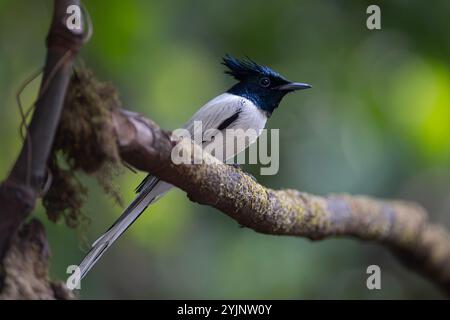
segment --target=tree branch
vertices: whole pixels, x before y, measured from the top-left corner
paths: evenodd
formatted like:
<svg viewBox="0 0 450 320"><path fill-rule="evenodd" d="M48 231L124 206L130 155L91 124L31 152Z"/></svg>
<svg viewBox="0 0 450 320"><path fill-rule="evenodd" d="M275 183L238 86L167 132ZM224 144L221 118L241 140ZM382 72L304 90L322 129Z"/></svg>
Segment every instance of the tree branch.
<svg viewBox="0 0 450 320"><path fill-rule="evenodd" d="M336 236L350 236L358 239L378 242L390 248L406 264L425 275L450 294L450 236L444 228L430 223L424 209L417 204L405 201L377 199L365 196L335 195L323 197L293 190L274 190L261 186L243 172L220 162L189 141L184 140L180 142L184 150L201 153L208 164L172 164L171 154L174 144L168 132L161 129L153 122L137 114L123 111L113 111L112 118L114 131L122 158L138 169L149 172L187 192L188 197L193 201L214 207L218 209L243 225L261 233L279 235L299 236L315 240Z"/></svg>
<svg viewBox="0 0 450 320"><path fill-rule="evenodd" d="M0 186L0 241L0 262L3 257L11 239L33 208L36 200L45 180L47 160L51 150L61 111L67 87L71 76L74 57L83 42L83 29L70 31L65 24L68 16L66 10L69 5L80 5L79 0L55 0L53 18L47 40L47 54L41 86L32 119L21 152L14 166L6 180Z"/></svg>
<svg viewBox="0 0 450 320"><path fill-rule="evenodd" d="M47 163L62 109L67 87L71 76L74 57L84 41L83 28L76 30L69 30L66 25L68 5L80 5L79 0L55 0L53 16L47 40L47 55L41 84L33 115L29 126L24 144L16 162L7 178L0 186L0 298L7 299L27 298L25 299L74 298L61 284L51 283L48 278L48 271L49 251L43 226L35 219L25 225L21 226L32 210L43 185L46 175Z"/></svg>

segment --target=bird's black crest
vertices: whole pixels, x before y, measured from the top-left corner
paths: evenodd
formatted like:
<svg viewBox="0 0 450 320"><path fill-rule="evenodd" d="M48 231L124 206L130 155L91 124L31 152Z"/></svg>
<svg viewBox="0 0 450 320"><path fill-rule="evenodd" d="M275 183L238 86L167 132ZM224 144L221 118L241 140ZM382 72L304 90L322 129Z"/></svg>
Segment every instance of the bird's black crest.
<svg viewBox="0 0 450 320"><path fill-rule="evenodd" d="M224 72L232 76L239 81L243 80L248 77L256 75L283 78L283 77L268 67L266 66L260 65L248 58L240 60L231 56L227 54L224 56L222 64L229 68Z"/></svg>

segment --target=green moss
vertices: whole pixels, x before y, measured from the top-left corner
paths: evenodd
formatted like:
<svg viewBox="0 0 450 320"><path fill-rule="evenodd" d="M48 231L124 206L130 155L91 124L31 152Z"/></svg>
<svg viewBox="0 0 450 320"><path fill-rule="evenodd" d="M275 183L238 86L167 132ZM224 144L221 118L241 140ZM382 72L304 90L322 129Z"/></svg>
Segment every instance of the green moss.
<svg viewBox="0 0 450 320"><path fill-rule="evenodd" d="M81 209L87 194L87 189L83 186L78 177L80 172L94 176L106 193L112 196L117 202L122 203L117 188L113 183L112 179L119 167L120 159L114 135L112 131L110 112L114 109L121 107L117 92L113 85L108 83L103 83L97 80L92 72L86 69L80 69L73 73L67 92L64 105L54 143L49 165L49 169L52 175L52 184L43 199L43 204L47 211L48 217L53 221L59 221L63 216L67 225L74 228L87 222L86 216L82 214Z"/></svg>

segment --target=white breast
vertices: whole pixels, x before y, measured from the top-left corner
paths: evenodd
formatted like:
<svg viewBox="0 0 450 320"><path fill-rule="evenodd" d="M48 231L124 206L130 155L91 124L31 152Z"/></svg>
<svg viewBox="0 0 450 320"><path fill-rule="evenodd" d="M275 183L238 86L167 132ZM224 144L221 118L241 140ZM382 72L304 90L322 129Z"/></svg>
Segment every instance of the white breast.
<svg viewBox="0 0 450 320"><path fill-rule="evenodd" d="M264 128L267 120L267 116L257 107L256 107L254 103L246 98L240 97L241 101L241 112L238 118L229 128L240 128L245 130L249 129L253 129L259 132L258 136Z"/></svg>
<svg viewBox="0 0 450 320"><path fill-rule="evenodd" d="M238 119L229 126L225 133L226 138L224 144L224 156L219 160L225 161L232 158L237 154L245 150L249 146L257 141L263 130L267 121L266 115L249 100L241 97L242 107Z"/></svg>

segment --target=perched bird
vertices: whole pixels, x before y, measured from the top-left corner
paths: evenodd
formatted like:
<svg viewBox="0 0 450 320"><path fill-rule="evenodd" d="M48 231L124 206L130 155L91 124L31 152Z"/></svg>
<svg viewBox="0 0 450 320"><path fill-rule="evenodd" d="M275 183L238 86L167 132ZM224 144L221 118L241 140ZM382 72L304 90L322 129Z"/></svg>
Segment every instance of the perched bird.
<svg viewBox="0 0 450 320"><path fill-rule="evenodd" d="M194 114L184 127L195 137L195 131L194 121L201 121L203 133L211 128L223 131L227 129L253 129L260 134L264 128L267 120L272 114L286 94L295 91L310 88L308 84L289 81L268 67L259 64L249 59L239 60L226 54L223 60L223 65L227 67L226 73L234 77L238 82L227 91L208 102ZM116 222L98 239L93 243L92 247L79 266L82 279L104 253L126 230L141 214L148 206L172 188L173 186L153 176L148 175L137 188L137 195L135 199L125 210ZM257 140L257 136L244 146L231 152L232 157ZM210 138L202 141L196 141L204 146L213 143ZM228 145L223 146L228 149ZM223 161L228 159L219 159Z"/></svg>

